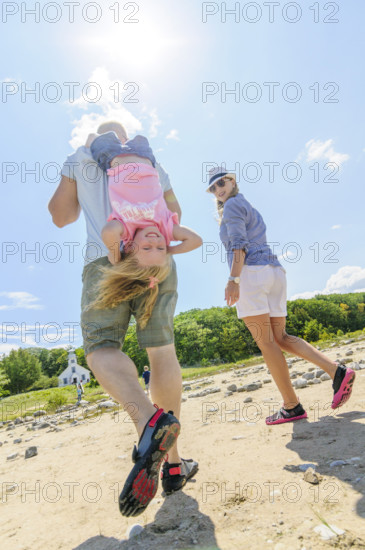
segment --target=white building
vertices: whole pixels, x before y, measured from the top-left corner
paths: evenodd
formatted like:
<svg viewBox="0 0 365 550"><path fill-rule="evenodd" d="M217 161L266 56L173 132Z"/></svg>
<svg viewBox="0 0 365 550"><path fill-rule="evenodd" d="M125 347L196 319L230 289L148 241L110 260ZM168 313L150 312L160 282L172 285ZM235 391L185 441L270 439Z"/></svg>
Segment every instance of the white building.
<svg viewBox="0 0 365 550"><path fill-rule="evenodd" d="M81 381L83 384L90 381L90 372L85 368L77 364L77 360L75 350L72 349L68 351L68 366L58 377L58 386L62 387L73 384L76 384Z"/></svg>

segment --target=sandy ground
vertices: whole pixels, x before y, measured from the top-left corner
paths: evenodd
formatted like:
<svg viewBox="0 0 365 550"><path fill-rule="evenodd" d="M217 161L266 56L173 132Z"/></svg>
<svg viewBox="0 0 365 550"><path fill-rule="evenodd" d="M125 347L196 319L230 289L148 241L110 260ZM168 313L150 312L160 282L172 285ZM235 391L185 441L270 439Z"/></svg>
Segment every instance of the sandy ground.
<svg viewBox="0 0 365 550"><path fill-rule="evenodd" d="M247 549L303 550L329 548L365 548L365 397L365 370L358 370L352 399L335 413L329 408L332 397L331 381L296 390L308 412L308 420L268 427L263 420L281 403L274 383L267 382L257 391L237 393L225 398L226 387L232 383L239 385L268 378L266 369L246 375L244 369L218 374L200 383L193 383L192 389L184 392L185 401L182 406L180 448L183 457L198 460L201 467L196 477L179 493L163 499L160 489L145 513L137 518L124 518L119 513L117 500L125 479L131 468L131 450L136 438L133 426L124 412L108 412L72 425L68 423L58 424L62 431L26 430L32 423L19 425L12 429L0 428L0 472L1 486L0 543L3 550L73 549L77 550L154 549ZM328 350L329 357L344 357L347 350L353 350L352 361L365 359L364 341ZM304 481L299 465L313 463L322 479L317 486ZM314 529L325 522L344 531L343 535L324 540ZM128 541L126 531L135 522L145 527L141 534ZM202 397L188 398L189 394L214 387L222 388L220 392ZM300 360L292 366L291 371L307 372L312 365ZM31 445L37 445L38 455L25 460L24 452ZM7 460L7 455L19 452L18 458ZM330 466L335 460L344 460L346 464ZM252 397L252 403L243 403L247 397ZM17 438L23 439L20 443L12 443Z"/></svg>

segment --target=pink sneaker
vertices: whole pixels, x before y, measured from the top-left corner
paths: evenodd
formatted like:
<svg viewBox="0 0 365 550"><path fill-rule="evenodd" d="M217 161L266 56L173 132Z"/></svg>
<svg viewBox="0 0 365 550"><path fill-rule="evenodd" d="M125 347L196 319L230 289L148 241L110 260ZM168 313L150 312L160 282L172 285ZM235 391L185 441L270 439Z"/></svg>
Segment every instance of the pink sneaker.
<svg viewBox="0 0 365 550"><path fill-rule="evenodd" d="M333 410L343 405L350 398L352 391L352 387L356 376L355 372L351 369L339 364L335 376L332 387L334 391L334 395L333 400L331 406Z"/></svg>
<svg viewBox="0 0 365 550"><path fill-rule="evenodd" d="M307 414L306 412L300 403L292 409L286 409L283 407L277 412L270 416L266 418L266 424L269 425L279 424L294 421L301 419L307 418Z"/></svg>

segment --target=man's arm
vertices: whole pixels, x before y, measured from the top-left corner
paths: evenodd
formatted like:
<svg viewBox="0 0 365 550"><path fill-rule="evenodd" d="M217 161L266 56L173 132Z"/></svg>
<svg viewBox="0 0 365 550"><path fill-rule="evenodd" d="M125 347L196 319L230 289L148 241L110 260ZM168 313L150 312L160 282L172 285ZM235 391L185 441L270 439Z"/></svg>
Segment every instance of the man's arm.
<svg viewBox="0 0 365 550"><path fill-rule="evenodd" d="M165 201L169 210L177 213L179 219L179 223L181 222L181 218L182 212L178 201L171 186L170 179L167 173L161 165L157 161L156 168L159 174L160 183L163 191Z"/></svg>
<svg viewBox="0 0 365 550"><path fill-rule="evenodd" d="M171 212L175 212L178 214L179 222L180 224L181 220L181 214L182 214L180 206L172 188L171 188L164 192L164 198L168 208Z"/></svg>
<svg viewBox="0 0 365 550"><path fill-rule="evenodd" d="M53 223L58 227L63 227L77 220L80 214L81 208L78 201L76 181L65 176L62 176L60 183L49 203L48 208L52 216Z"/></svg>

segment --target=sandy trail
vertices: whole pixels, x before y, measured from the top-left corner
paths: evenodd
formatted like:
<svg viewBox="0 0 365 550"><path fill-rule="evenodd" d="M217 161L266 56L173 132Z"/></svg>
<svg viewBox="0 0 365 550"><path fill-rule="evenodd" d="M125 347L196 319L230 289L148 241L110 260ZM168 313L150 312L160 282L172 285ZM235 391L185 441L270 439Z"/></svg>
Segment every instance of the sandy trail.
<svg viewBox="0 0 365 550"><path fill-rule="evenodd" d="M145 513L137 518L124 518L119 514L117 498L131 467L131 451L136 438L133 426L123 411L82 420L76 424L59 424L60 432L43 430L29 431L24 423L7 432L4 425L0 430L0 472L2 492L0 545L5 550L71 549L84 550L147 549L160 550L200 548L228 550L272 548L276 550L303 550L329 548L365 548L365 397L365 370L358 370L352 399L335 413L330 408L332 393L330 380L296 390L308 412L308 420L269 427L265 426L264 418L280 405L279 395L273 383L265 383L257 391L237 393L225 398L226 387L235 382L237 386L269 378L266 369L246 375L243 368L209 377L199 390L195 381L184 395L186 400L182 405L180 448L183 457L198 460L201 467L196 477L180 492L164 499L160 489ZM331 348L327 355L345 357L346 350L354 350L350 360L359 361L365 358L363 342L356 342L339 348ZM323 525L319 518L346 532L325 542L313 528ZM313 462L322 478L318 485L308 484L298 466ZM135 522L146 527L139 536L127 542L126 531ZM221 388L219 392L202 397L188 398L189 394L213 387ZM312 365L301 360L292 366L291 371L307 372ZM25 461L24 452L31 445L38 446L38 455ZM9 461L6 456L19 452L18 458ZM346 461L344 465L330 465L335 460ZM247 397L252 397L252 403L243 403ZM17 438L23 439L19 444L12 443Z"/></svg>

